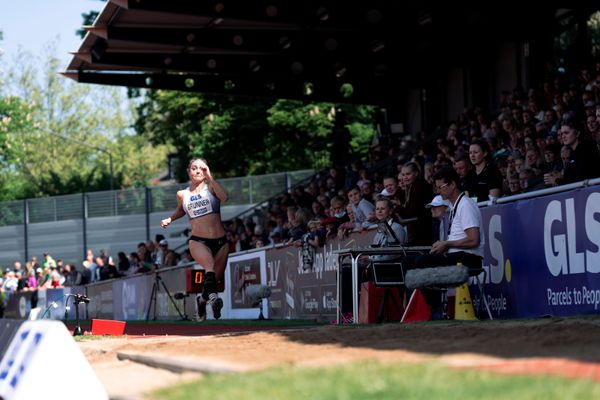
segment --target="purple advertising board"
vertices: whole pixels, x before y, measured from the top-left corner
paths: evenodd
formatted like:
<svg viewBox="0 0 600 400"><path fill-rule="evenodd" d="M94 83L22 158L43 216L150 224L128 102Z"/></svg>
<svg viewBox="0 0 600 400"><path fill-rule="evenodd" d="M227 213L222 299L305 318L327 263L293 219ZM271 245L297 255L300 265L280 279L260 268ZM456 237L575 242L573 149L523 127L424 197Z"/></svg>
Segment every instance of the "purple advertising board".
<svg viewBox="0 0 600 400"><path fill-rule="evenodd" d="M488 207L482 209L483 223L486 243L484 265L487 271L485 292L495 318L553 316L565 316L583 314L597 314L600 310L600 187L594 186L557 194Z"/></svg>

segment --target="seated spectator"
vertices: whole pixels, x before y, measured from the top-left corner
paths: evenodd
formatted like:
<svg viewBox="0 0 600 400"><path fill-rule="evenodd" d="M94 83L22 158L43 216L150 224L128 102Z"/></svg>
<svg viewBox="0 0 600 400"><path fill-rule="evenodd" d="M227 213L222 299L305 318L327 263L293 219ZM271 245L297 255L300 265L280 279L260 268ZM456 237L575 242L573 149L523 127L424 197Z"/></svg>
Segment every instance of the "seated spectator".
<svg viewBox="0 0 600 400"><path fill-rule="evenodd" d="M18 285L18 280L14 271L8 269L5 273L4 280L1 287L4 292L7 293L11 294L17 291Z"/></svg>
<svg viewBox="0 0 600 400"><path fill-rule="evenodd" d="M180 257L179 261L177 265L184 265L189 263L193 261L189 248L186 248L182 253ZM228 235L231 235L230 231L229 233L228 231Z"/></svg>
<svg viewBox="0 0 600 400"><path fill-rule="evenodd" d="M37 288L37 284L36 271L32 268L30 268L28 272L27 282L27 286L26 286L28 290L36 290Z"/></svg>
<svg viewBox="0 0 600 400"><path fill-rule="evenodd" d="M80 272L71 264L67 263L64 268L65 272L65 280L63 284L66 288L67 287L77 286L82 284L82 276Z"/></svg>
<svg viewBox="0 0 600 400"><path fill-rule="evenodd" d="M449 201L453 205L450 218L450 231L446 240L441 240L434 243L429 254L422 255L412 260L407 258L402 266L405 271L412 268L420 268L437 267L461 264L471 268L481 268L482 264L484 247L484 238L482 230L482 218L480 210L474 202L470 201L460 189L458 184L459 178L453 168L448 168L435 173L435 184L442 198ZM441 301L438 291L432 292L424 291L428 303L434 313L441 316Z"/></svg>
<svg viewBox="0 0 600 400"><path fill-rule="evenodd" d="M519 174L519 176L521 191L524 192L534 191L543 188L543 180L542 176L536 174L534 170L529 168L523 168Z"/></svg>
<svg viewBox="0 0 600 400"><path fill-rule="evenodd" d="M600 155L596 145L586 140L582 137L582 130L577 122L570 120L563 123L560 129L562 136L563 145L568 146L572 149L571 160L567 165L561 178L558 178L558 182L561 184L576 182L600 176Z"/></svg>
<svg viewBox="0 0 600 400"><path fill-rule="evenodd" d="M378 196L378 193L375 193L373 183L369 180L365 180L360 186L362 197L373 203L376 201L376 197Z"/></svg>
<svg viewBox="0 0 600 400"><path fill-rule="evenodd" d="M354 217L356 229L362 229L367 227L376 220L375 213L374 214L375 206L371 202L363 198L360 189L356 186L352 186L347 194L349 201L350 209L351 209Z"/></svg>
<svg viewBox="0 0 600 400"><path fill-rule="evenodd" d="M454 162L453 166L458 175L460 179L460 184L462 189L465 190L465 181L467 176L472 169L472 165L469 160L466 156L462 156L457 158Z"/></svg>
<svg viewBox="0 0 600 400"><path fill-rule="evenodd" d="M426 205L426 209L430 209L432 215L433 225L433 237L434 241L445 240L446 241L449 227L449 212L453 205L447 200L443 199L441 195L436 195L431 202Z"/></svg>
<svg viewBox="0 0 600 400"><path fill-rule="evenodd" d="M82 271L84 283L91 283L99 281L100 277L98 267L95 262L95 258L92 250L88 249L86 253L86 260L84 260L82 264L84 268L83 273Z"/></svg>
<svg viewBox="0 0 600 400"><path fill-rule="evenodd" d="M556 171L560 171L562 167L561 163L559 159L559 146L555 144L550 145L546 145L544 149L544 163L542 167L542 174L551 173Z"/></svg>
<svg viewBox="0 0 600 400"><path fill-rule="evenodd" d="M159 241L158 248L156 252L155 260L155 264L160 267L166 265L165 259L169 251L169 245L167 240L163 238Z"/></svg>
<svg viewBox="0 0 600 400"><path fill-rule="evenodd" d="M348 216L350 220L338 226L338 230L337 235L338 239L342 239L349 236L351 232L353 232L356 228L356 221L354 216L354 212L351 204L346 205L346 211Z"/></svg>
<svg viewBox="0 0 600 400"><path fill-rule="evenodd" d="M395 237L390 237L389 231L385 231L380 227L374 237L372 243L373 246L380 247L386 247L391 244L406 244L407 240L407 234L404 228L395 220L393 212L393 206L391 202L388 198L382 197L376 203L375 208L375 212L378 222L387 224L393 232Z"/></svg>
<svg viewBox="0 0 600 400"><path fill-rule="evenodd" d="M179 260L179 254L173 250L172 249L168 249L168 251L165 257L163 262L163 266L169 267L177 265Z"/></svg>
<svg viewBox="0 0 600 400"><path fill-rule="evenodd" d="M301 241L301 252L302 266L303 270L308 270L313 268L314 264L314 259L315 249L321 246L325 243L325 237L326 233L320 222L322 221L312 220L307 223L308 228L308 232L303 235Z"/></svg>
<svg viewBox="0 0 600 400"><path fill-rule="evenodd" d="M300 246L300 241L303 236L308 231L307 224L311 217L311 213L308 209L304 209L300 208L295 213L291 222L291 227L288 232L289 237L288 242L289 244L293 243Z"/></svg>
<svg viewBox="0 0 600 400"><path fill-rule="evenodd" d="M347 203L345 198L341 196L336 196L331 199L330 215L335 218L335 223L332 229L328 230L327 237L337 237L337 228L342 224L349 221L350 219L346 212L346 207Z"/></svg>
<svg viewBox="0 0 600 400"><path fill-rule="evenodd" d="M131 265L130 261L124 252L118 252L117 259L118 259L118 263L117 265L119 274L122 276L126 276L134 274L133 273L133 268L131 268Z"/></svg>
<svg viewBox="0 0 600 400"><path fill-rule="evenodd" d="M514 195L522 193L523 191L521 188L519 174L513 174L508 178L508 190L506 194L504 195Z"/></svg>

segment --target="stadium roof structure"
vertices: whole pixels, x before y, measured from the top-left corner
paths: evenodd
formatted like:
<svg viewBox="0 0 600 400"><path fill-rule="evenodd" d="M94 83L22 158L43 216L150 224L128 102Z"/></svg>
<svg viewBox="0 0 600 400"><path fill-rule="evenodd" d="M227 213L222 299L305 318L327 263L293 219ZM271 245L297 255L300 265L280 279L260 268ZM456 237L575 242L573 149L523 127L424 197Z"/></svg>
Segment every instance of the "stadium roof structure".
<svg viewBox="0 0 600 400"><path fill-rule="evenodd" d="M450 68L482 57L482 49L502 41L540 41L565 29L564 21L598 10L599 1L548 0L541 4L510 0L494 2L447 2L375 0L350 2L338 0L212 0L109 0L92 26L86 27L87 34L63 74L80 82L146 88L158 88L219 94L369 104L388 104L405 88L417 87L425 81L437 78Z"/></svg>

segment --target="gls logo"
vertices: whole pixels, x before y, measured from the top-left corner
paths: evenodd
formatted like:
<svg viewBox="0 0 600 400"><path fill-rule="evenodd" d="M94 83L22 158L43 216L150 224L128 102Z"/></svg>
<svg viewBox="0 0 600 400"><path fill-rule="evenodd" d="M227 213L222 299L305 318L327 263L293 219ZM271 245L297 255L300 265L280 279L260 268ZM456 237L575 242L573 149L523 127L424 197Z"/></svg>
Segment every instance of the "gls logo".
<svg viewBox="0 0 600 400"><path fill-rule="evenodd" d="M506 272L507 281L511 281L511 271L510 262L505 260L501 238L502 238L502 221L500 215L493 215L490 219L488 225L488 236L487 241L489 244L490 256L490 262L488 274L489 281L495 284L499 284L502 280Z"/></svg>
<svg viewBox="0 0 600 400"><path fill-rule="evenodd" d="M600 272L600 221L594 217L600 213L600 193L591 193L586 202L584 211L584 229L577 230L575 216L574 199L566 199L563 210L561 202L557 200L551 201L547 206L544 219L544 251L547 265L550 272L554 277L561 274L596 273ZM596 246L596 251L587 250L578 252L576 246L577 233L584 234L591 243ZM552 234L551 229L554 224L559 224L566 233Z"/></svg>

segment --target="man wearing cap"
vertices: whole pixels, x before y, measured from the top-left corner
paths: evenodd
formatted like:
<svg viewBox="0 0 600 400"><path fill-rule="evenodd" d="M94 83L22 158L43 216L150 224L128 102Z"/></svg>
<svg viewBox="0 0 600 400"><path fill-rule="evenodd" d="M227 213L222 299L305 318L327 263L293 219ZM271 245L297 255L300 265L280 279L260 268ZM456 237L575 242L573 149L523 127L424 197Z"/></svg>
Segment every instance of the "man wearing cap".
<svg viewBox="0 0 600 400"><path fill-rule="evenodd" d="M436 195L431 202L426 205L426 208L430 209L432 214L433 222L433 231L434 241L437 241L446 239L449 226L449 211L452 207L452 205L448 200L444 200L441 195Z"/></svg>
<svg viewBox="0 0 600 400"><path fill-rule="evenodd" d="M155 262L156 266L160 267L160 266L164 265L164 261L169 251L168 245L168 241L165 239L161 239L159 242L159 248L156 254L156 260Z"/></svg>

